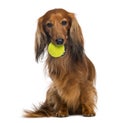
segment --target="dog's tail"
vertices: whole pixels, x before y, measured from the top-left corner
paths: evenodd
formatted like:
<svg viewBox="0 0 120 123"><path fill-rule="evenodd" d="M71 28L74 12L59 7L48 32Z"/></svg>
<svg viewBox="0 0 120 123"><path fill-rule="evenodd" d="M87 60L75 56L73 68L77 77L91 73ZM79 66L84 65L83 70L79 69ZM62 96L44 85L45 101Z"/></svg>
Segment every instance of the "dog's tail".
<svg viewBox="0 0 120 123"><path fill-rule="evenodd" d="M45 104L43 104L39 107L34 106L34 109L32 110L25 110L24 113L23 117L24 116L25 117L33 118L37 117L35 118L40 117L46 117L55 116L55 111L52 109L54 109L52 105L48 105L44 103Z"/></svg>

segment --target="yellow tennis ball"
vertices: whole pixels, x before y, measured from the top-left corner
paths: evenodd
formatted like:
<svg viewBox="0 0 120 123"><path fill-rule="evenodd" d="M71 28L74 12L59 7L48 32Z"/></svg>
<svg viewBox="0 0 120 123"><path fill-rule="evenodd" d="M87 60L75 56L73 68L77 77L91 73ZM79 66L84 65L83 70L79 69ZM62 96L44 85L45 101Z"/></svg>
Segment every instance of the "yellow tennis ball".
<svg viewBox="0 0 120 123"><path fill-rule="evenodd" d="M51 42L48 46L48 52L51 56L56 58L62 56L64 54L65 50L65 49L64 45L55 45Z"/></svg>

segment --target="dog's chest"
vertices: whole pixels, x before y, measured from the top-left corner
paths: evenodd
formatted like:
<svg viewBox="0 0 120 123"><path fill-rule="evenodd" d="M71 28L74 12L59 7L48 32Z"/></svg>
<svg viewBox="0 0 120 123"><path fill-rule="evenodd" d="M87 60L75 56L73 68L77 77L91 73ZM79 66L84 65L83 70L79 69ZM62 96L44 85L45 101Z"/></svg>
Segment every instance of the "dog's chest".
<svg viewBox="0 0 120 123"><path fill-rule="evenodd" d="M73 107L75 106L73 105L77 105L79 104L75 104L79 102L78 100L80 99L80 83L78 81L72 80L74 81L63 82L63 84L62 85L57 87L58 93L60 95L61 99L65 101L66 102L68 106Z"/></svg>

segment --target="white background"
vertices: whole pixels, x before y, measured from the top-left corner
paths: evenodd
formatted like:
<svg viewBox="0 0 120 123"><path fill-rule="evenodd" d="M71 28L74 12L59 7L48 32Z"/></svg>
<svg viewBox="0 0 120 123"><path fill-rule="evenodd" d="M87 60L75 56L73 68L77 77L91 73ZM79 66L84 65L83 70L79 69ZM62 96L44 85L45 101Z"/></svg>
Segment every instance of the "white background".
<svg viewBox="0 0 120 123"><path fill-rule="evenodd" d="M0 2L0 122L23 123L58 122L56 123L65 122L80 122L84 123L119 122L120 120L119 116L120 114L120 62L120 4L119 0L58 0L60 1L54 0L4 0ZM24 109L31 109L33 104L38 105L39 103L44 101L46 92L50 83L49 78L45 74L43 66L44 60L38 64L35 62L34 53L34 37L38 17L42 16L46 11L54 8L63 8L71 12L75 13L78 20L82 28L85 41L85 52L95 65L97 73L97 77L96 86L98 93L97 113L96 117L88 118L80 116L72 116L65 118L45 118L29 119L21 117Z"/></svg>

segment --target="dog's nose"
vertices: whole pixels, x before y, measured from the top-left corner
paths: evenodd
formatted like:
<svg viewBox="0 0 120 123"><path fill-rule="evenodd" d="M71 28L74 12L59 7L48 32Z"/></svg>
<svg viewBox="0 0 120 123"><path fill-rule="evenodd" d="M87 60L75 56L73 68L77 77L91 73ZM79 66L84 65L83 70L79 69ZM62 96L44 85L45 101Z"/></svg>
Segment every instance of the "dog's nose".
<svg viewBox="0 0 120 123"><path fill-rule="evenodd" d="M64 41L62 38L58 38L57 40L56 38L56 42L58 45L62 45Z"/></svg>

